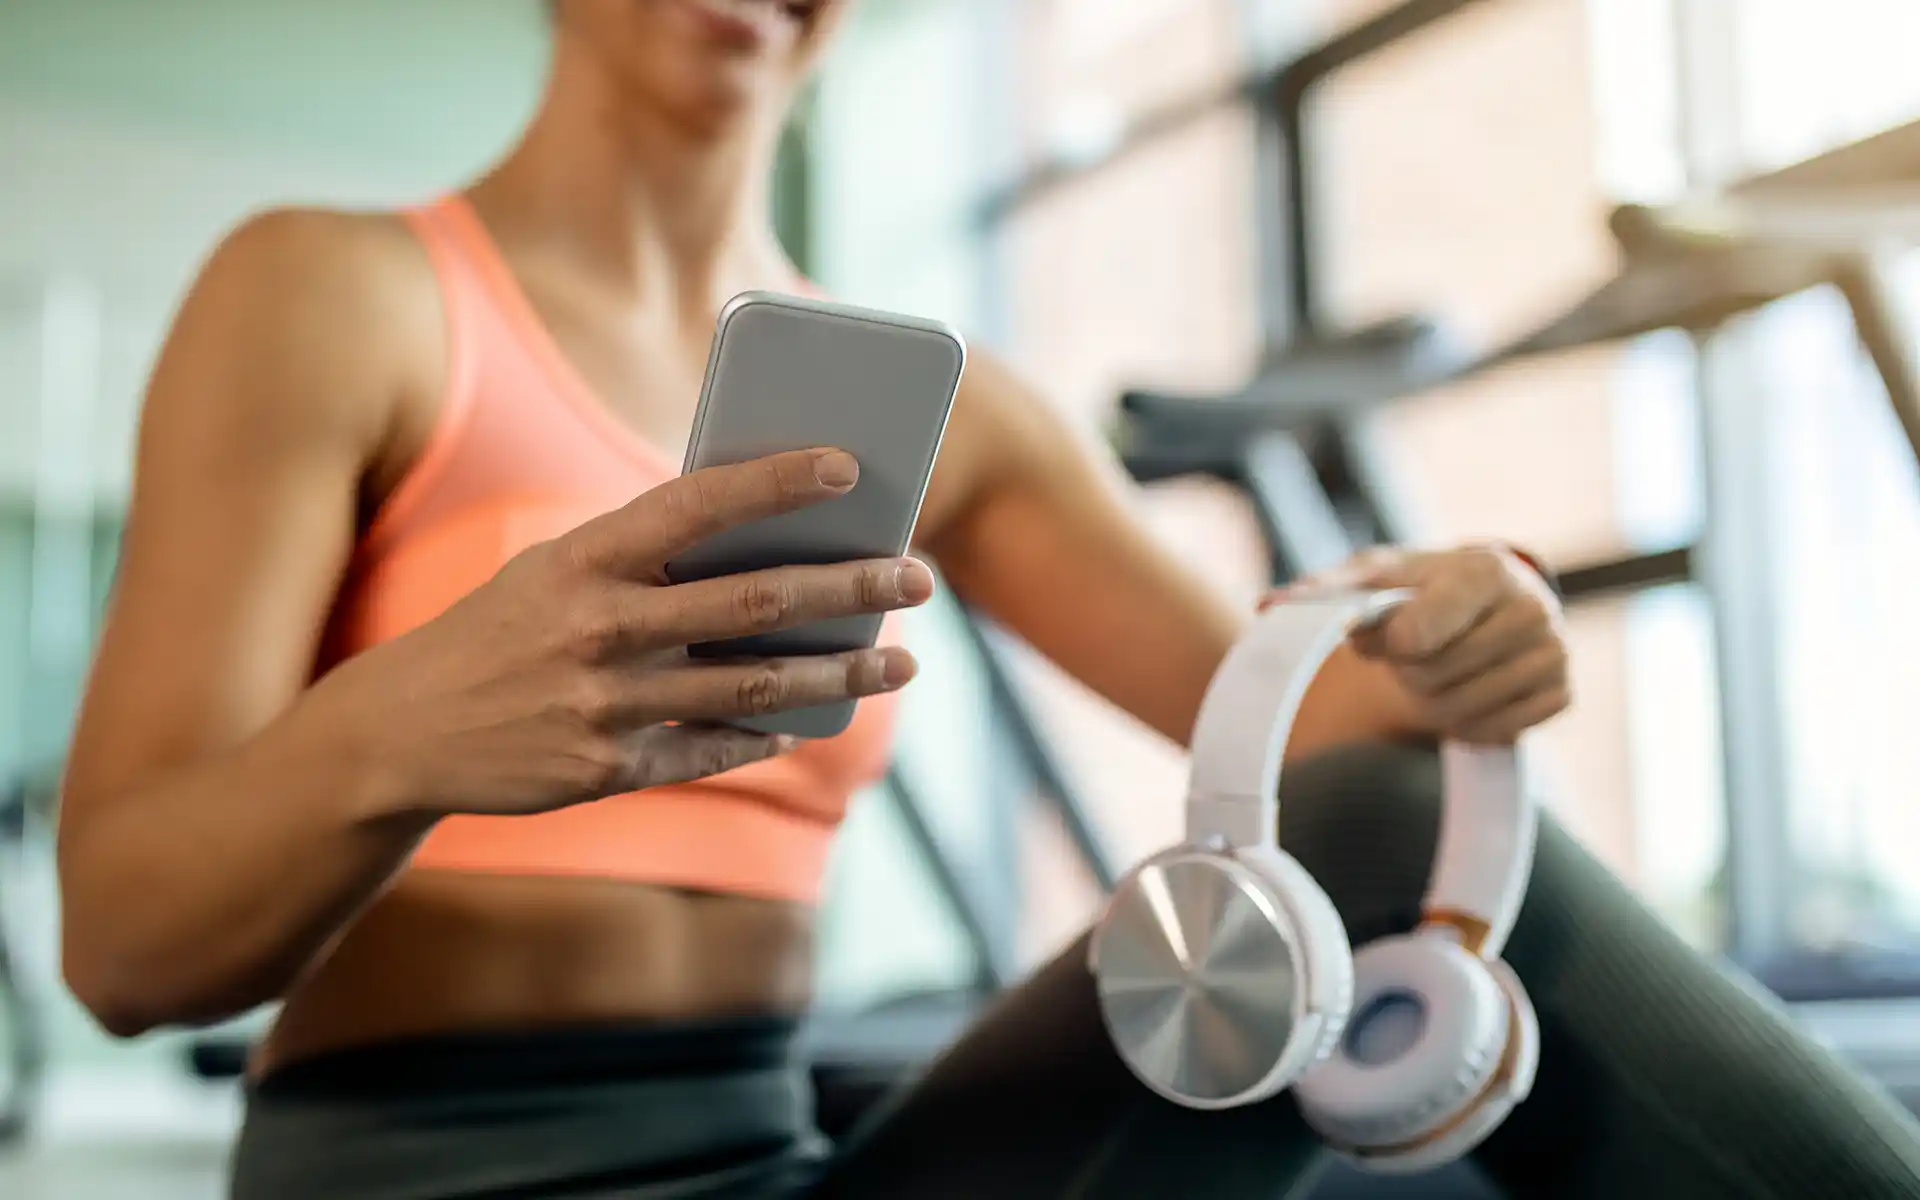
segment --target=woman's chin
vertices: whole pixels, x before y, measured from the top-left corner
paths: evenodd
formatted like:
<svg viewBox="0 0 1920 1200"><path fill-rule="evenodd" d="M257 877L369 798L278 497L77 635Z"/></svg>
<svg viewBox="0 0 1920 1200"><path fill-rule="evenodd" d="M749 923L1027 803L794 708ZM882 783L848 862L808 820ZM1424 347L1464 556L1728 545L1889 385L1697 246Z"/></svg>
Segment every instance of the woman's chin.
<svg viewBox="0 0 1920 1200"><path fill-rule="evenodd" d="M780 104L783 93L782 82L767 71L748 69L723 69L709 74L681 93L675 105L684 122L699 128L718 131L756 121L771 108Z"/></svg>
<svg viewBox="0 0 1920 1200"><path fill-rule="evenodd" d="M775 64L750 61L689 61L683 58L676 63L653 65L638 71L624 71L624 102L652 109L680 126L715 133L758 120L781 105L788 89L784 76Z"/></svg>

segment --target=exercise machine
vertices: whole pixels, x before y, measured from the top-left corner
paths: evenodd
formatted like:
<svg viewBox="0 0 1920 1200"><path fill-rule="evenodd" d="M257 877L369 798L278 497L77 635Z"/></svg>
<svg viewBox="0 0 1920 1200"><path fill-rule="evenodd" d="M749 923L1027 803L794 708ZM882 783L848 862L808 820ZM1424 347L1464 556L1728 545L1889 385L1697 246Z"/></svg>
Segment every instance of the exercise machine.
<svg viewBox="0 0 1920 1200"><path fill-rule="evenodd" d="M4 1032L6 1087L0 1094L0 1149L27 1136L43 1090L47 1057L47 1030L38 992L27 978L13 941L14 923L19 907L8 889L19 887L30 825L29 791L24 783L15 783L0 793L0 1032Z"/></svg>

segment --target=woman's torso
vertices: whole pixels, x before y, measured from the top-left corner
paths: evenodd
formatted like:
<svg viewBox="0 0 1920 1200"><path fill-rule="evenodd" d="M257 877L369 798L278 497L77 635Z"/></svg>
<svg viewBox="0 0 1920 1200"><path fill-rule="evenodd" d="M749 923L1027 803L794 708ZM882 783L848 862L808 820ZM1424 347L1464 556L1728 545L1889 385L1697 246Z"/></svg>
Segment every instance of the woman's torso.
<svg viewBox="0 0 1920 1200"><path fill-rule="evenodd" d="M710 782L609 800L541 818L452 818L427 838L413 863L294 988L255 1064L256 1073L333 1048L430 1032L799 1009L811 994L811 913L829 838L850 793L883 771L893 705L867 701L847 735ZM458 198L408 215L446 316L445 383L434 401L398 413L390 468L370 463L375 510L337 603L323 666L431 618L530 543L554 536L672 477L697 398L705 342L663 333L675 326L560 285L546 290L497 245L474 206ZM750 286L791 290L793 280L771 273Z"/></svg>

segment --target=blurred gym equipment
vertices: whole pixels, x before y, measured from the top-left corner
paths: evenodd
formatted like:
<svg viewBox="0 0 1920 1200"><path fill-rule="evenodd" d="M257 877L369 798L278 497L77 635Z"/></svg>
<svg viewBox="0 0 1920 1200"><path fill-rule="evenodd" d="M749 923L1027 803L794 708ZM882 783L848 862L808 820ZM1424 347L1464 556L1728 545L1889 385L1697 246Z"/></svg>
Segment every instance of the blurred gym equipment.
<svg viewBox="0 0 1920 1200"><path fill-rule="evenodd" d="M1784 169L1746 179L1720 191L1664 206L1623 205L1611 214L1610 228L1623 260L1618 275L1566 313L1488 360L1490 366L1516 357L1622 339L1669 327L1705 335L1742 315L1788 296L1827 285L1840 292L1916 461L1920 463L1920 380L1906 320L1887 277L1896 256L1920 245L1920 123L1911 123Z"/></svg>
<svg viewBox="0 0 1920 1200"><path fill-rule="evenodd" d="M986 216L998 222L1040 196L1102 170L1231 103L1249 103L1275 136L1280 156L1284 272L1268 284L1267 305L1282 336L1269 346L1254 377L1232 393L1200 396L1137 391L1123 395L1117 440L1129 469L1141 483L1200 473L1247 488L1273 553L1277 581L1316 568L1362 544L1403 538L1406 526L1368 449L1367 420L1374 412L1429 389L1528 358L1675 328L1704 337L1739 316L1809 289L1830 285L1841 293L1913 453L1920 463L1920 368L1886 272L1895 255L1920 245L1920 121L1669 206L1621 205L1608 220L1621 260L1616 276L1565 312L1507 346L1475 351L1429 314L1410 315L1357 330L1329 331L1319 313L1313 163L1306 107L1320 85L1340 70L1487 0L1411 0L1277 67L1139 118L1097 159L1046 164L991 202ZM1561 580L1570 599L1693 577L1690 548L1567 568Z"/></svg>
<svg viewBox="0 0 1920 1200"><path fill-rule="evenodd" d="M9 903L9 887L19 887L30 820L29 791L25 784L17 781L0 792L0 1035L4 1035L5 1091L0 1091L0 1147L26 1137L40 1098L47 1056L46 1029L38 991L26 977L11 937L10 917L19 907Z"/></svg>

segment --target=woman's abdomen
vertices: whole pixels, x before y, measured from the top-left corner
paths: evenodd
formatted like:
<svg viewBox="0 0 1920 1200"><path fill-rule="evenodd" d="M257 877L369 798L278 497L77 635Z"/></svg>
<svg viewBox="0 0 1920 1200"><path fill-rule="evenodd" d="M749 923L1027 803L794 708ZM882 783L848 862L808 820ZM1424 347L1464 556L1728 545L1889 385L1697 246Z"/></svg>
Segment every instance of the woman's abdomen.
<svg viewBox="0 0 1920 1200"><path fill-rule="evenodd" d="M812 909L784 901L693 892L596 878L527 877L417 870L408 872L358 919L290 994L254 1065L254 1074L331 1049L429 1033L802 1011L811 997Z"/></svg>

